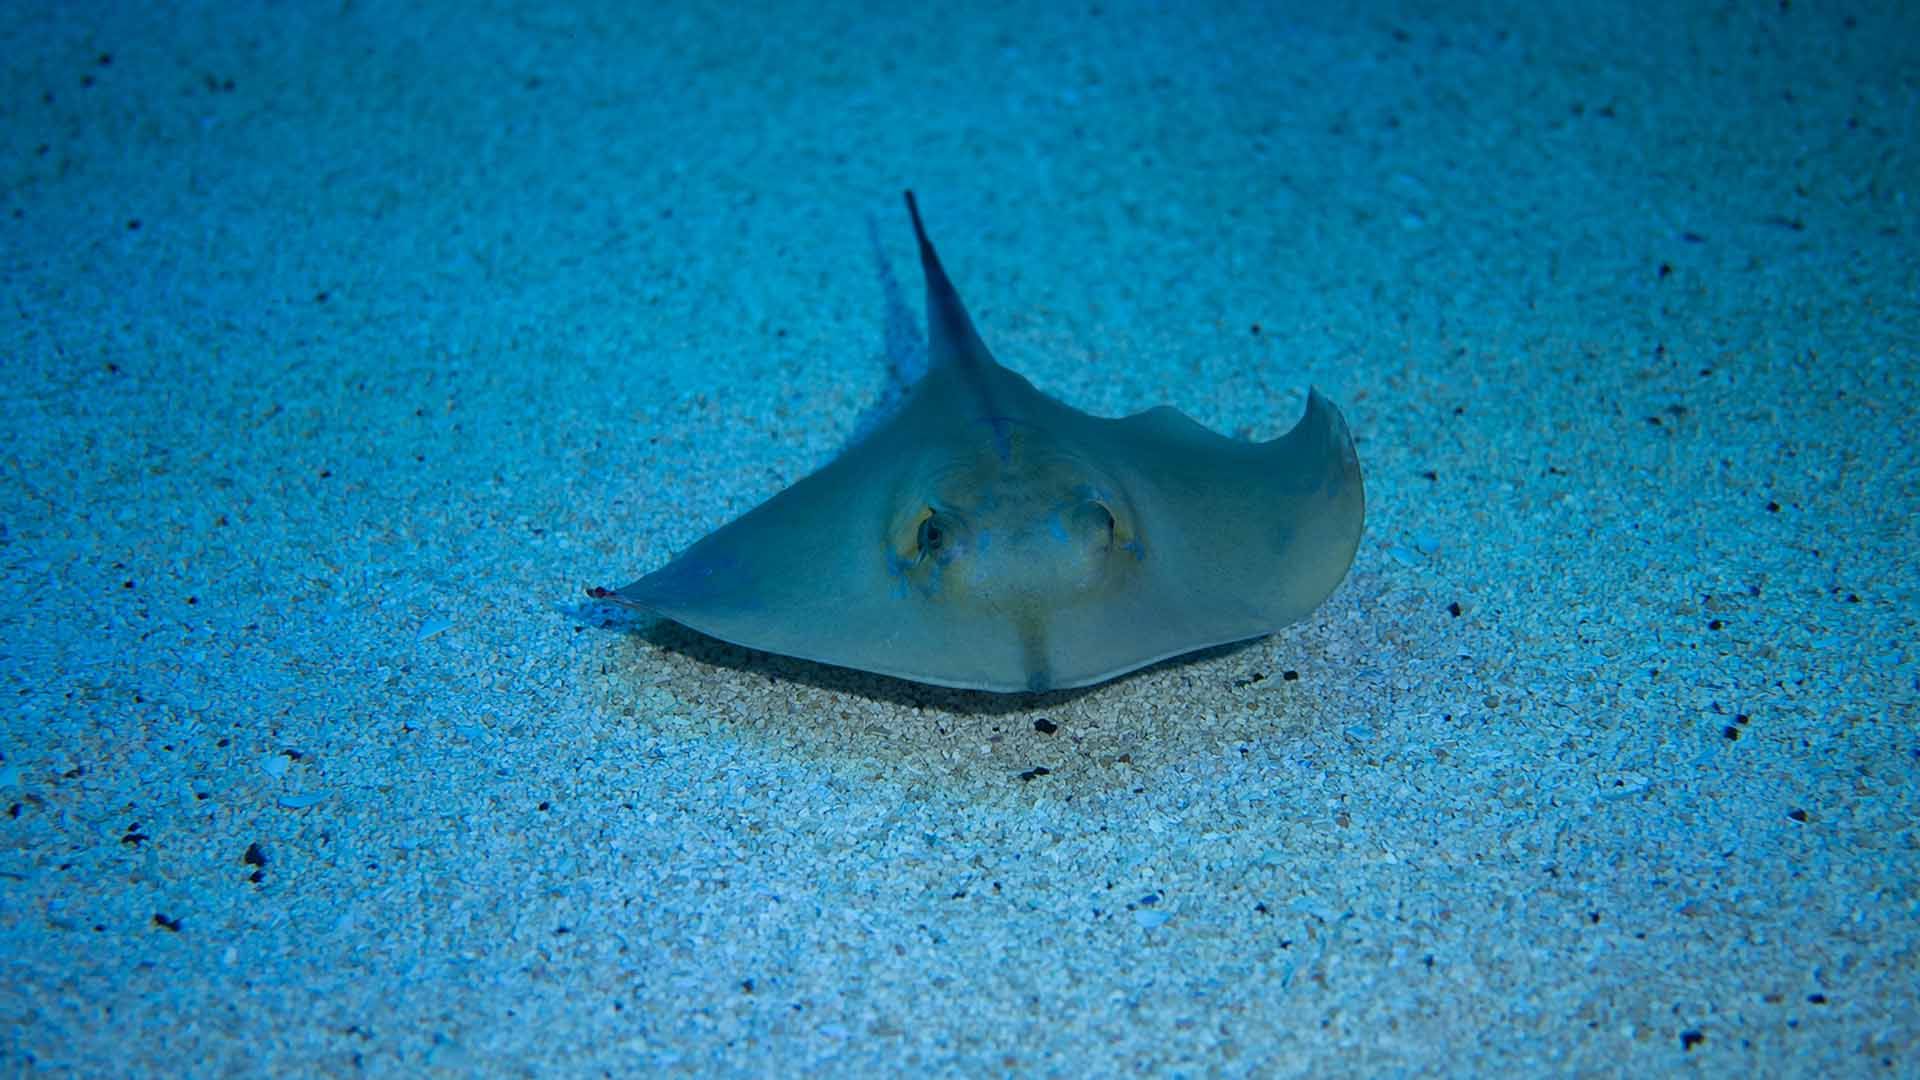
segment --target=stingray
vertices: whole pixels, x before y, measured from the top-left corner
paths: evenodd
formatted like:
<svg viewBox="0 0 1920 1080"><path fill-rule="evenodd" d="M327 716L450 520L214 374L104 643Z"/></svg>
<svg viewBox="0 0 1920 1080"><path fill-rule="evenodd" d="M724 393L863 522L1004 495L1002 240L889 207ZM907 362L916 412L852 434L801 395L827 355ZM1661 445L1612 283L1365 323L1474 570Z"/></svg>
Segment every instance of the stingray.
<svg viewBox="0 0 1920 1080"><path fill-rule="evenodd" d="M698 541L664 566L617 590L592 588L589 595L669 619L740 646L937 685L1001 693L1088 686L1182 653L1268 635L1314 611L1348 573L1362 532L1365 494L1354 444L1339 409L1310 387L1303 417L1284 435L1259 444L1220 436L1168 405L1115 420L1088 415L1046 395L990 355L930 241L912 192L905 193L926 285L928 367L895 415L823 467Z"/></svg>

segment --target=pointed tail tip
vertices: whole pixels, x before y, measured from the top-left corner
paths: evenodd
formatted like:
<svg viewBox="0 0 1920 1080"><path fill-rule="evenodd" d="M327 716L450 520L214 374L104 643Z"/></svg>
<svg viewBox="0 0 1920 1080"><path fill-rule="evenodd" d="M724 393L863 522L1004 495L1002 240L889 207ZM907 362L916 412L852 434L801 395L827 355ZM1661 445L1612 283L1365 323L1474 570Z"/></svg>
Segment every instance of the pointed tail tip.
<svg viewBox="0 0 1920 1080"><path fill-rule="evenodd" d="M911 189L904 189L903 194L904 200L909 211L913 227L921 247L926 247L929 243L914 193Z"/></svg>

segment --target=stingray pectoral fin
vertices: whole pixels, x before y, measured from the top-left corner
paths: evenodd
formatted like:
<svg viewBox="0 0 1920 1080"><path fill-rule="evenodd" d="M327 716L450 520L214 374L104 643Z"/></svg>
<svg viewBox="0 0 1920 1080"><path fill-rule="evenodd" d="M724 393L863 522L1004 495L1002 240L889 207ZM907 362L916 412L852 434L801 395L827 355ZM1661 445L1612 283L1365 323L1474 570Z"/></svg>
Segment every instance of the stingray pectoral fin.
<svg viewBox="0 0 1920 1080"><path fill-rule="evenodd" d="M661 569L599 597L674 620L710 636L755 649L940 685L1008 691L1027 688L1030 651L1010 627L950 616L908 591L887 563L885 537L900 463L914 436L913 424L894 423L826 466L695 543Z"/></svg>
<svg viewBox="0 0 1920 1080"><path fill-rule="evenodd" d="M770 651L789 652L790 639L830 623L837 596L879 587L852 551L871 547L858 542L859 525L873 516L871 487L863 482L879 455L880 445L872 443L857 448L700 539L661 568L607 595L606 599L659 614L725 640Z"/></svg>
<svg viewBox="0 0 1920 1080"><path fill-rule="evenodd" d="M1303 416L1287 434L1261 444L1230 443L1234 450L1216 456L1198 452L1186 467L1194 473L1212 468L1214 479L1190 491L1184 509L1194 526L1175 541L1187 557L1206 560L1203 593L1221 599L1237 595L1268 632L1303 618L1328 597L1350 569L1364 525L1364 486L1351 434L1337 406L1312 389Z"/></svg>
<svg viewBox="0 0 1920 1080"><path fill-rule="evenodd" d="M838 515L816 519L815 536L838 538L835 544L776 546L766 540L807 524L792 516L796 494L806 495L803 482L708 536L666 566L603 598L671 619L707 635L748 648L938 685L1004 691L1026 689L1028 654L1016 636L966 620L947 619L898 588L885 573L875 544L857 542L860 522Z"/></svg>
<svg viewBox="0 0 1920 1080"><path fill-rule="evenodd" d="M1132 502L1138 520L1139 570L1096 601L1056 613L1052 621L1052 653L1061 685L1082 685L1179 653L1268 634L1307 615L1333 591L1352 565L1364 521L1364 489L1351 435L1337 407L1311 390L1304 416L1289 433L1263 444L1246 443L1219 436L1167 406L1117 421L1088 420L1106 429L1089 439L1105 447L1106 461Z"/></svg>

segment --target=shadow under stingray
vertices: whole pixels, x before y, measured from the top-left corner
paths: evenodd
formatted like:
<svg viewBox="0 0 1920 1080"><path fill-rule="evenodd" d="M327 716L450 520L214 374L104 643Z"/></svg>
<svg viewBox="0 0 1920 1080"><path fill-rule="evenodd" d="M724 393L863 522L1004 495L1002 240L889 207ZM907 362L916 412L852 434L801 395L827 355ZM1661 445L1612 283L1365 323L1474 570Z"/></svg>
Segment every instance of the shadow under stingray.
<svg viewBox="0 0 1920 1080"><path fill-rule="evenodd" d="M789 682L816 689L861 697L894 706L932 710L956 715L996 717L1019 713L1055 709L1108 686L1205 659L1226 656L1250 647L1258 638L1201 649L1175 656L1089 686L1037 692L1000 693L938 686L744 647L706 635L669 619L632 614L623 609L584 605L568 612L580 620L601 629L622 631L650 646L681 655L705 665L759 677L773 683Z"/></svg>

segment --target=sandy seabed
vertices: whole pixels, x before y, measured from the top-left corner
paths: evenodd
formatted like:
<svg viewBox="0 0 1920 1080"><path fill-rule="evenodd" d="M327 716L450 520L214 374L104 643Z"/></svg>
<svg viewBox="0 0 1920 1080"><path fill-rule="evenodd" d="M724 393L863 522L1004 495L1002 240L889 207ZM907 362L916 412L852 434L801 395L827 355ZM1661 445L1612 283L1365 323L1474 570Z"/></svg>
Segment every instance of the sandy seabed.
<svg viewBox="0 0 1920 1080"><path fill-rule="evenodd" d="M1056 1075L1896 1075L1920 1071L1920 665L1917 661L1920 349L1920 10L1911 5L1398 4L1192 7L1104 2L857 12L796 3L744 28L734 6L381 4L15 5L0 25L5 334L0 362L0 1069L19 1074L473 1074ZM1289 427L1312 384L1343 406L1367 473L1369 525L1352 575L1313 617L1266 640L1177 660L1080 693L1009 697L940 690L750 652L583 604L582 586L625 582L830 458L882 396L918 278L898 191L910 185L998 358L1067 403L1108 416L1170 402L1216 430L1263 439Z"/></svg>

